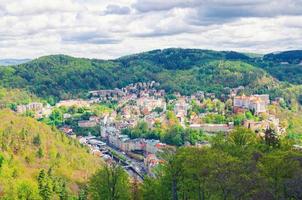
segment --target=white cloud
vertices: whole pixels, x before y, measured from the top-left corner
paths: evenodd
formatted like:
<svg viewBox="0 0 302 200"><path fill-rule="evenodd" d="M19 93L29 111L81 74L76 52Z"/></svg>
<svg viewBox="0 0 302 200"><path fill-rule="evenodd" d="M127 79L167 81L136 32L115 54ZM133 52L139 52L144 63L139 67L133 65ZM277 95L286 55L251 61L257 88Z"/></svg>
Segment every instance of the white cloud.
<svg viewBox="0 0 302 200"><path fill-rule="evenodd" d="M80 57L111 58L153 49L172 47L217 49L218 50L230 50L264 52L302 48L302 0L282 0L278 1L270 0L184 0L115 0L114 3L104 0L54 0L50 1L36 0L0 0L0 58L32 58L44 55L62 53Z"/></svg>

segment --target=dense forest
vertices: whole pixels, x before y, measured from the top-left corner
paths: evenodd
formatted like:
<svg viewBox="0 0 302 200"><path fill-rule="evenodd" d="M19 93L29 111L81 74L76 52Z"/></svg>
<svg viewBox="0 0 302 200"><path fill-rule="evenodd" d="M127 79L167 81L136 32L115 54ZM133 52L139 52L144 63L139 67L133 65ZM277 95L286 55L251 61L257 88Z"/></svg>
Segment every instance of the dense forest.
<svg viewBox="0 0 302 200"><path fill-rule="evenodd" d="M120 168L115 165L106 166L98 171L90 180L87 186L86 194L88 199L99 200L97 199L138 200L142 199L147 200L214 200L263 199L267 200L282 199L302 199L302 193L301 187L302 181L302 153L293 149L291 140L287 138L278 138L274 131L270 129L266 131L265 136L261 137L257 137L252 131L242 128L238 128L226 137L219 135L213 138L211 142L211 147L195 148L197 147L184 147L177 149L167 149L160 154L166 161L157 168L156 177L149 177L145 179L143 183L138 183L135 179L130 181L126 173L122 172Z"/></svg>
<svg viewBox="0 0 302 200"><path fill-rule="evenodd" d="M300 83L301 79L301 69L300 65L296 65L298 57L294 56L293 61L289 61L291 65L280 67L280 59L276 55L252 58L240 53L232 52L191 49L166 49L164 50L156 50L124 57L114 60L103 60L76 58L63 55L45 56L24 64L0 68L0 83L3 87L20 88L24 88L38 96L52 100L65 99L74 96L85 96L88 90L122 87L133 82L149 81L154 80L161 83L161 87L169 91L178 91L184 94L190 94L199 90L221 94L226 87L233 88L231 87L245 86L248 93L269 93L273 97L286 95L285 89L289 89L293 86L288 83ZM301 88L297 88L293 91L293 96L297 97ZM289 54L300 55L299 51ZM290 57L287 52L287 57Z"/></svg>

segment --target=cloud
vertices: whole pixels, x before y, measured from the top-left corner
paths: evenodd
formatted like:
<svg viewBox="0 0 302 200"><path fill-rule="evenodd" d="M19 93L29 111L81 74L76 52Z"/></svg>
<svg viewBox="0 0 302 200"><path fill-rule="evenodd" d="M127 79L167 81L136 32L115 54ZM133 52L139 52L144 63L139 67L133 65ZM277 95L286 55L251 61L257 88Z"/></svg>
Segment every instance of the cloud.
<svg viewBox="0 0 302 200"><path fill-rule="evenodd" d="M269 18L281 16L293 16L302 14L302 7L301 0L279 0L281 1L265 0L252 1L246 0L247 1L235 0L225 1L219 0L214 1L206 1L200 6L192 10L191 14L187 16L188 22L197 25L221 24L243 18L251 18L255 17L260 18Z"/></svg>
<svg viewBox="0 0 302 200"><path fill-rule="evenodd" d="M106 0L54 0L50 1L34 0L0 0L0 58L33 58L44 55L62 53L80 57L111 58L138 52L169 47L196 48L205 48L209 49L266 52L288 49L301 48L302 40L302 4L301 0L180 0L115 0L113 4Z"/></svg>
<svg viewBox="0 0 302 200"><path fill-rule="evenodd" d="M138 0L131 6L135 9L140 12L162 11L169 10L174 9L172 8L186 7L190 7L200 3L197 3L197 0L174 0L170 1L154 0Z"/></svg>
<svg viewBox="0 0 302 200"><path fill-rule="evenodd" d="M10 1L5 0L1 1L0 5L4 6L5 10L5 12L9 15L18 16L29 15L33 15L49 13L57 13L72 12L77 11L81 9L81 5L80 5L76 3L71 0L63 0L65 1L59 0L46 1L34 0L16 0Z"/></svg>
<svg viewBox="0 0 302 200"><path fill-rule="evenodd" d="M120 39L116 39L103 34L96 31L92 31L88 32L84 32L67 34L62 36L62 41L64 42L76 44L86 44L84 43L91 44L98 44L96 45L105 44L116 44L121 42L121 40Z"/></svg>
<svg viewBox="0 0 302 200"><path fill-rule="evenodd" d="M166 1L156 0L138 0L131 6L139 12L145 13L146 12L157 12L168 11L174 9L185 9L190 8L192 13L188 15L188 22L192 24L198 25L221 24L232 21L237 20L241 18L260 17L273 17L291 15L302 15L302 0L281 0L277 1L271 0L204 0L189 0L185 1L181 0Z"/></svg>
<svg viewBox="0 0 302 200"><path fill-rule="evenodd" d="M110 4L110 5L107 6L105 12L104 10L104 15L108 15L112 14L119 15L126 15L130 13L131 12L130 8L126 6L122 6Z"/></svg>

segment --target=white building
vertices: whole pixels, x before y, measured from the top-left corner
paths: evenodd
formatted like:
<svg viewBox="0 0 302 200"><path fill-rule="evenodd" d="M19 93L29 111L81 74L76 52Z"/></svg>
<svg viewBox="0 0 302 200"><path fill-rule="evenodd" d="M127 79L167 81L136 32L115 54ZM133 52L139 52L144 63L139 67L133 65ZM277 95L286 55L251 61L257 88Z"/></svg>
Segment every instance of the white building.
<svg viewBox="0 0 302 200"><path fill-rule="evenodd" d="M252 110L257 114L261 113L266 112L266 108L270 101L269 99L269 95L258 95L248 96L242 95L244 96L238 96L234 97L234 109L240 108Z"/></svg>

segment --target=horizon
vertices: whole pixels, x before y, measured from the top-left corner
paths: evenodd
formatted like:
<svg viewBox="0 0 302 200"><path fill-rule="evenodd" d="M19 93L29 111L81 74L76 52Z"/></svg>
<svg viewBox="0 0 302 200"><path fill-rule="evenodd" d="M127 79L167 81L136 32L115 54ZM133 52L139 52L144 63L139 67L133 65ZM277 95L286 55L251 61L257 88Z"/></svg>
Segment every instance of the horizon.
<svg viewBox="0 0 302 200"><path fill-rule="evenodd" d="M101 58L89 57L75 56L68 54L59 53L42 55L37 57L29 58L1 58L0 56L0 61L6 61L17 60L15 61L27 60L26 62L32 61L33 60L38 59L42 57L52 56L56 56L60 55L69 56L75 58L89 59L106 60L115 60L123 57L130 56L138 54L146 53L152 51L158 50L175 49L180 49L185 50L189 49L200 50L207 50L221 52L226 52L231 51L243 54L252 54L264 56L264 55L269 54L285 52L290 51L301 51L302 49L299 49L283 50L278 51L261 53L253 52L244 52L229 50L218 50L210 49L194 48L190 48L172 47L167 47L169 48L156 49L152 49L144 51L123 55L117 57L109 58Z"/></svg>
<svg viewBox="0 0 302 200"><path fill-rule="evenodd" d="M54 0L50 2L44 2L37 0L2 0L0 4L0 22L1 26L0 47L0 59L34 59L46 55L63 54L75 57L103 59L113 59L128 55L144 52L156 49L179 48L209 49L219 51L232 51L263 54L274 52L302 49L302 27L300 23L302 19L302 4L300 0L281 0L277 2L272 0L230 0L226 2L222 0L209 1L203 0L172 0L163 2L159 0L117 0L113 3L103 0L92 0L88 1L78 0Z"/></svg>

